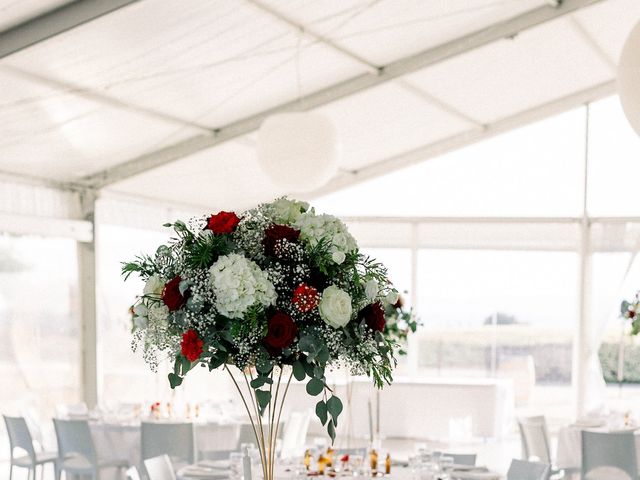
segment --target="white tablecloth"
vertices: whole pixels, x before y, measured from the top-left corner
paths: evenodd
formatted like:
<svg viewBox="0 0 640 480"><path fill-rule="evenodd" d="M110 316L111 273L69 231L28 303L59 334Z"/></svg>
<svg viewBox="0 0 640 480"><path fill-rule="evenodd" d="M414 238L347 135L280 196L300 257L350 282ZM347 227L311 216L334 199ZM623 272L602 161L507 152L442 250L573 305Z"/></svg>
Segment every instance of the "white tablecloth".
<svg viewBox="0 0 640 480"><path fill-rule="evenodd" d="M571 425L560 429L558 433L557 460L557 468L569 470L580 470L582 458L581 451L581 432L587 428ZM640 467L640 435L636 432L635 438L636 440L636 449ZM599 431L604 432L609 430L602 428L588 428L591 431Z"/></svg>
<svg viewBox="0 0 640 480"><path fill-rule="evenodd" d="M343 418L338 427L338 435L343 437L348 433L355 437L367 437L369 433L368 405L371 404L374 427L378 416L380 420L380 433L385 437L401 438L466 440L465 435L470 437L491 438L500 437L509 431L513 421L514 403L513 381L506 379L450 379L440 378L416 380L396 378L391 386L387 386L379 392L380 405L379 412L376 406L378 397L370 379L354 380L351 390L350 406L345 383L330 384L344 404ZM317 399L306 394L304 382L291 385L285 409L313 409ZM310 433L321 435L324 429L316 420Z"/></svg>
<svg viewBox="0 0 640 480"><path fill-rule="evenodd" d="M90 423L91 432L99 459L118 458L127 459L131 465L139 467L141 459L141 432L140 425L115 424L103 423ZM237 423L228 424L210 423L195 423L196 445L199 452L207 452L225 450L231 450L236 448L240 432L241 424Z"/></svg>

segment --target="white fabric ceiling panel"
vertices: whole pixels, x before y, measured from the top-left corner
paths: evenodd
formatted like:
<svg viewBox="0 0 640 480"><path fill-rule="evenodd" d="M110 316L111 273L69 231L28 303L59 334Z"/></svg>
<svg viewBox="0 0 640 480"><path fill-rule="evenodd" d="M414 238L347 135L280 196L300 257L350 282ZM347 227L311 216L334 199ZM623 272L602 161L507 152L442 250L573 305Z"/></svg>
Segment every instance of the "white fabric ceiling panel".
<svg viewBox="0 0 640 480"><path fill-rule="evenodd" d="M70 2L69 0L0 0L0 31L5 30L57 7Z"/></svg>
<svg viewBox="0 0 640 480"><path fill-rule="evenodd" d="M390 83L347 98L324 107L318 110L334 120L342 145L342 154L341 167L348 170L357 169L412 149L473 128L473 124L452 115L430 104L422 98L396 84Z"/></svg>
<svg viewBox="0 0 640 480"><path fill-rule="evenodd" d="M0 103L0 153L2 171L58 180L73 180L121 162L152 149L161 147L192 135L198 131L188 128L182 128L170 123L149 119L149 117L97 103L72 93L41 86L16 76L5 69L0 69L0 83L2 87L2 99Z"/></svg>
<svg viewBox="0 0 640 480"><path fill-rule="evenodd" d="M640 0L609 0L575 13L574 18L603 51L606 56L616 65L623 45L631 29L640 19Z"/></svg>
<svg viewBox="0 0 640 480"><path fill-rule="evenodd" d="M612 67L589 45L570 19L563 18L543 25L518 35L514 40L506 39L448 60L409 76L408 81L473 118L484 123L489 123L613 79Z"/></svg>
<svg viewBox="0 0 640 480"><path fill-rule="evenodd" d="M298 72L302 95L363 72L363 66L306 37L289 26L245 2L194 0L183 2L176 0L145 0L122 9L10 57L6 62L51 78L98 91L129 103L171 114L189 121L213 127L218 127L297 97Z"/></svg>
<svg viewBox="0 0 640 480"><path fill-rule="evenodd" d="M375 64L382 66L400 58L446 42L463 34L474 31L549 3L545 0L464 0L408 0L353 2L298 0L267 0L274 8L303 23L315 22L319 33ZM333 12L337 3L343 6L343 13L328 20L319 21L325 14L323 6L328 3Z"/></svg>
<svg viewBox="0 0 640 480"><path fill-rule="evenodd" d="M267 201L284 193L281 189L270 183L257 163L254 149L236 142L229 142L121 182L109 189L111 191L139 196L148 199L153 199L168 205L174 202L199 206L206 206L212 209L242 209L251 207L262 201Z"/></svg>

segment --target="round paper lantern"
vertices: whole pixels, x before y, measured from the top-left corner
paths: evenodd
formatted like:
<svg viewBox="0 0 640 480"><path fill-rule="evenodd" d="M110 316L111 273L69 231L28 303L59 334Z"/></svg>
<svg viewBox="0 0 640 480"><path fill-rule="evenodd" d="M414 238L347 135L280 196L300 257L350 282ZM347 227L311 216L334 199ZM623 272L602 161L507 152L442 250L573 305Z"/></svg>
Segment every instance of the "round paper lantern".
<svg viewBox="0 0 640 480"><path fill-rule="evenodd" d="M315 113L291 112L272 115L263 122L259 130L257 151L259 164L273 182L291 193L307 192L322 187L334 176L337 171L340 148L335 127L326 117Z"/></svg>
<svg viewBox="0 0 640 480"><path fill-rule="evenodd" d="M628 37L622 50L618 66L618 89L620 101L627 119L635 131L640 135L640 22L632 30Z"/></svg>

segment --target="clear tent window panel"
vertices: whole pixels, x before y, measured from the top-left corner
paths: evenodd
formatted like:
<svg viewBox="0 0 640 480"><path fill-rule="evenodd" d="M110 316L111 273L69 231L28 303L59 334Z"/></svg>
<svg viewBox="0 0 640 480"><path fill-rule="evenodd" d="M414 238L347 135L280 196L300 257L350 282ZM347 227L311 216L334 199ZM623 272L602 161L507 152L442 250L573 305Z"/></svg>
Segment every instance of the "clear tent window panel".
<svg viewBox="0 0 640 480"><path fill-rule="evenodd" d="M0 389L0 411L6 414L29 416L43 428L43 437L37 438L50 448L56 447L49 419L55 414L57 406L79 402L81 393L80 376L80 357L79 298L76 243L72 240L48 237L44 238L32 236L12 236L0 234L0 373L5 388ZM8 446L0 445L0 455L5 456L9 450ZM4 429L0 434L0 444L7 441Z"/></svg>
<svg viewBox="0 0 640 480"><path fill-rule="evenodd" d="M391 171L385 175L319 198L315 202L317 209L343 215L448 216L576 216L582 212L584 141L584 109L580 108L510 132L398 171Z"/></svg>

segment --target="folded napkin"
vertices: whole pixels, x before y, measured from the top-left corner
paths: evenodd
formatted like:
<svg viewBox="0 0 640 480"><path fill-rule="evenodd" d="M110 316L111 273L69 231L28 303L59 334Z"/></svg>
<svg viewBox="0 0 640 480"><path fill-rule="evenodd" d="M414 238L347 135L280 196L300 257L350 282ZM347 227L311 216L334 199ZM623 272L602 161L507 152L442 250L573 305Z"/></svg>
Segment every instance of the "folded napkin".
<svg viewBox="0 0 640 480"><path fill-rule="evenodd" d="M179 471L179 476L182 477L203 479L216 480L221 479L225 479L229 477L230 473L229 471L214 470L210 468L207 468L195 466L190 466L184 468Z"/></svg>
<svg viewBox="0 0 640 480"><path fill-rule="evenodd" d="M225 459L221 459L219 460L203 460L198 462L198 466L211 469L229 469L230 465L230 461Z"/></svg>

